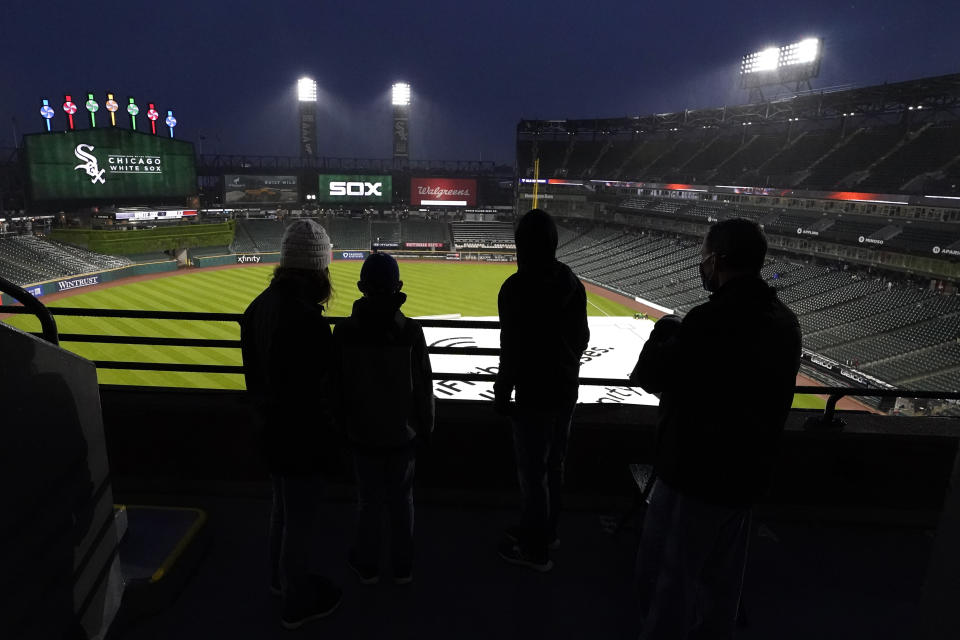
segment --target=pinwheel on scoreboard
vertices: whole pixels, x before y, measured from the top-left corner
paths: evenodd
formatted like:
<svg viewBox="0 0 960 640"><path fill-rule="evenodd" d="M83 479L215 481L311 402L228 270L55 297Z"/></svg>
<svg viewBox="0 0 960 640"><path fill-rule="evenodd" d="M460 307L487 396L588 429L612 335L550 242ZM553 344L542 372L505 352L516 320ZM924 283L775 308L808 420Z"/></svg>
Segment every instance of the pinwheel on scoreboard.
<svg viewBox="0 0 960 640"><path fill-rule="evenodd" d="M155 136L157 132L156 127L156 121L160 116L153 103L149 103L148 106L147 117L151 122L151 126L152 134Z"/></svg>
<svg viewBox="0 0 960 640"><path fill-rule="evenodd" d="M114 94L108 91L107 96L107 100L105 104L106 109L110 112L111 126L116 127L116 119L115 114L119 108L119 104L117 102L114 98Z"/></svg>
<svg viewBox="0 0 960 640"><path fill-rule="evenodd" d="M63 110L67 114L68 118L69 129L72 130L75 128L74 125L73 115L77 112L77 106L72 100L71 95L65 95L65 100L62 106Z"/></svg>
<svg viewBox="0 0 960 640"><path fill-rule="evenodd" d="M52 131L51 120L54 117L55 113L54 109L49 105L49 99L42 99L42 105L40 110L40 114L44 120L46 127L47 131L50 132Z"/></svg>

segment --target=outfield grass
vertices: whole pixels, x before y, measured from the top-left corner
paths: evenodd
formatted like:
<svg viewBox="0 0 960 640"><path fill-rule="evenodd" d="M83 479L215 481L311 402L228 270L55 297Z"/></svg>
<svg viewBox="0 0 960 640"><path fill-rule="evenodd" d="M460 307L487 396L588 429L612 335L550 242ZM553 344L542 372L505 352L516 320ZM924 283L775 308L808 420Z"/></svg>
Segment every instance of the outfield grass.
<svg viewBox="0 0 960 640"><path fill-rule="evenodd" d="M135 310L162 310L240 313L268 284L274 264L217 270L189 272L77 294L50 302L50 306ZM512 264L430 263L401 263L401 274L408 299L402 310L409 316L460 314L464 316L497 316L497 293L501 284L516 268ZM239 327L237 323L107 318L57 317L60 333L224 339L239 339ZM239 349L69 343L65 347L91 360L236 365L242 364ZM243 379L240 375L107 370L97 371L100 383L203 388L243 389ZM342 261L331 264L334 295L327 308L327 316L348 316L354 300L360 295L356 288L361 262ZM633 316L633 310L616 302L588 292L588 315ZM25 330L38 331L40 325L34 317L11 317L3 321ZM822 408L825 402L817 396L796 396L794 407Z"/></svg>

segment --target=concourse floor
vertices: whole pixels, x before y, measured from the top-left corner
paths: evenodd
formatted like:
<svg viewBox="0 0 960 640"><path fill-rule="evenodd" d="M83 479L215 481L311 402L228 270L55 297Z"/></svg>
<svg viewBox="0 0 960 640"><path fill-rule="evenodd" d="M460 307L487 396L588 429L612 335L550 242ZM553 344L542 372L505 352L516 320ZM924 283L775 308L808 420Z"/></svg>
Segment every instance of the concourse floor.
<svg viewBox="0 0 960 640"><path fill-rule="evenodd" d="M176 499L138 496L138 502L200 507L209 511L210 543L204 559L175 602L159 614L141 619L111 640L144 639L274 638L425 639L635 639L639 629L631 582L637 532L608 533L613 514L578 511L566 514L561 526L562 548L553 554L556 565L552 573L540 574L503 563L494 552L502 528L512 522L513 512L501 509L458 508L419 505L416 514L417 561L413 585L396 587L387 575L377 586L361 586L345 561L352 534L354 509L348 502L328 502L316 536L316 568L340 585L345 595L340 609L327 619L309 623L297 631L285 631L279 625L280 601L268 592L266 548L269 501L262 498L193 497ZM912 638L920 592L932 539L928 530L767 522L754 527L745 587L747 625L736 637L746 639Z"/></svg>

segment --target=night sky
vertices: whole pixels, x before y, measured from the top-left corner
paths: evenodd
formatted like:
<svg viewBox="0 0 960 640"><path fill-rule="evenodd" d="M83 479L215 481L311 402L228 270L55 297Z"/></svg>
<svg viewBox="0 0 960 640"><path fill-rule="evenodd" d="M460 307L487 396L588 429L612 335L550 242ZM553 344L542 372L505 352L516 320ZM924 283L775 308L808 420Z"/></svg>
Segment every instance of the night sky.
<svg viewBox="0 0 960 640"><path fill-rule="evenodd" d="M135 97L143 110L147 101L176 111L178 137L198 143L203 135L203 152L298 155L295 83L300 74L311 74L319 83L319 155L388 158L390 154L389 86L398 79L412 83L411 157L415 159L485 159L512 164L515 126L519 118L565 118L637 115L746 102L746 92L737 88L737 71L742 54L812 36L824 37L824 63L815 88L893 82L960 71L960 3L955 0L846 2L829 1L593 2L460 1L382 2L167 0L160 2L36 2L3 0L0 14L0 147L12 146L14 129L22 133L41 131L40 98L47 97L58 111L54 124L64 128L63 94L95 91L102 106L106 90Z"/></svg>

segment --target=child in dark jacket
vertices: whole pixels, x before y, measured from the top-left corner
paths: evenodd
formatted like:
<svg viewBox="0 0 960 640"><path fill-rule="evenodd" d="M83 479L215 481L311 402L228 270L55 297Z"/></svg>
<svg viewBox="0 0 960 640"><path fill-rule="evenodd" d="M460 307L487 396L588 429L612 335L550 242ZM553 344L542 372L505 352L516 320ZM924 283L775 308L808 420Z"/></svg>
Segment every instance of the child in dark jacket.
<svg viewBox="0 0 960 640"><path fill-rule="evenodd" d="M350 551L349 562L363 584L374 584L379 581L381 510L385 504L389 512L391 549L394 579L399 585L412 582L413 544L413 484L416 442L428 438L434 426L434 402L431 377L432 373L423 331L419 323L404 316L399 307L406 301L396 260L387 254L375 253L365 260L358 285L363 297L355 301L351 316L338 324L334 332L334 391L337 419L352 448L358 491L358 520L355 547Z"/></svg>

